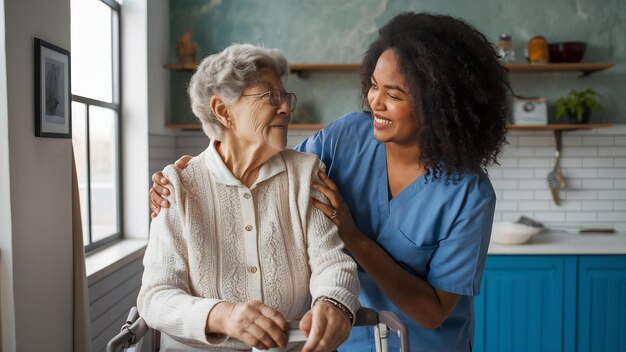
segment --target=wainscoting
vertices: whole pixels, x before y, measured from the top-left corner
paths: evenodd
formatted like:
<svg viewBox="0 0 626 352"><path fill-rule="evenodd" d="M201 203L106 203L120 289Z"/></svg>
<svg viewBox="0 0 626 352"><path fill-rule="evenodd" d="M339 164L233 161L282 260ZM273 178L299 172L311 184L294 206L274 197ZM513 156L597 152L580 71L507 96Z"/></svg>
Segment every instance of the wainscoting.
<svg viewBox="0 0 626 352"><path fill-rule="evenodd" d="M136 306L137 297L141 284L141 279L143 271L142 256L123 266L109 275L101 278L95 282L90 282L89 287L91 326L91 331L92 351L97 352L104 351L108 341L120 331L121 327L125 322L126 318L131 307Z"/></svg>

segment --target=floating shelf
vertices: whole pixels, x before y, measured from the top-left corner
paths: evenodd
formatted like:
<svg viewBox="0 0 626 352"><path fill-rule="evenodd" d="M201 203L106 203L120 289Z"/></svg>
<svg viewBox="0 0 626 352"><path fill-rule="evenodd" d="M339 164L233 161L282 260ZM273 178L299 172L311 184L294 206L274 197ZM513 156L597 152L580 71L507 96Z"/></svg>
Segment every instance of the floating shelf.
<svg viewBox="0 0 626 352"><path fill-rule="evenodd" d="M508 126L510 130L534 130L532 131L540 130L544 130L555 131L559 130L562 131L584 129L609 128L613 125L610 124L559 124L537 125L512 125L512 124Z"/></svg>
<svg viewBox="0 0 626 352"><path fill-rule="evenodd" d="M511 64L505 65L509 70L511 72L563 72L569 71L580 72L582 73L581 77L587 76L593 73L607 69L608 69L614 66L613 64L603 63L550 63L548 64Z"/></svg>
<svg viewBox="0 0 626 352"><path fill-rule="evenodd" d="M612 126L611 124L551 124L547 125L509 125L509 130L544 131L567 131L572 130L585 129L608 128ZM327 124L298 124L294 123L289 125L289 130L319 130L325 127ZM201 124L166 124L165 128L184 130L201 130Z"/></svg>
<svg viewBox="0 0 626 352"><path fill-rule="evenodd" d="M566 72L568 71L581 72L583 77L593 73L614 67L614 64L604 63L549 63L547 64L508 64L504 66L511 72ZM357 72L360 68L361 64L314 64L294 63L289 65L290 69L292 73L313 72L350 71ZM171 70L179 70L192 71L196 69L197 64L165 64L164 68Z"/></svg>
<svg viewBox="0 0 626 352"><path fill-rule="evenodd" d="M201 124L166 124L165 127L170 129L174 129L190 131L201 131ZM290 130L319 130L325 127L327 124L290 124L289 127Z"/></svg>
<svg viewBox="0 0 626 352"><path fill-rule="evenodd" d="M194 71L197 67L197 65L192 63L187 63L189 64L167 64L163 65L163 67L169 70L175 70Z"/></svg>

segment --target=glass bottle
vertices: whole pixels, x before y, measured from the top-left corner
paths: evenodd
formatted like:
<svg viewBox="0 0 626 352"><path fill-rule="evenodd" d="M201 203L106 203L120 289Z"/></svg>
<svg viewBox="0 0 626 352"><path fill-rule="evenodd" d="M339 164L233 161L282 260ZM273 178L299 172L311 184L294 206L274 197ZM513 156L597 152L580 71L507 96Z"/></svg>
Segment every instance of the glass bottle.
<svg viewBox="0 0 626 352"><path fill-rule="evenodd" d="M507 34L502 34L499 36L498 45L497 43L499 60L501 64L507 64L515 62L515 52L512 46L511 36Z"/></svg>

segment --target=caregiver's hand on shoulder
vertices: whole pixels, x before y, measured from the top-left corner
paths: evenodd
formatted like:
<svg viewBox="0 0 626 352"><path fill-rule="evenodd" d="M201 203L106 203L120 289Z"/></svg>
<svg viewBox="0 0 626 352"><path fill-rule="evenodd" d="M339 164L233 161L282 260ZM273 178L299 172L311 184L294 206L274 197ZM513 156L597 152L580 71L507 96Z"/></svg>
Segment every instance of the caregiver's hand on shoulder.
<svg viewBox="0 0 626 352"><path fill-rule="evenodd" d="M215 305L209 314L207 321L206 332L211 333L225 334L232 338L239 340L258 349L265 349L277 347L285 348L288 340L286 332L288 329L288 324L284 317L275 309L259 301L250 301L248 302L222 302Z"/></svg>
<svg viewBox="0 0 626 352"><path fill-rule="evenodd" d="M324 213L338 228L340 238L349 250L353 240L357 239L359 231L355 224L349 207L342 197L336 185L323 171L319 171L318 174L322 183L313 183L312 187L325 195L331 204L324 203L314 198L311 199L313 205Z"/></svg>
<svg viewBox="0 0 626 352"><path fill-rule="evenodd" d="M152 210L151 217L154 218L159 214L161 207L169 208L170 203L162 197L170 195L170 191L165 186L170 182L164 176L162 172L158 171L152 175L153 184L149 192L150 208ZM188 163L193 157L188 155L184 155L173 164L180 169L185 169Z"/></svg>
<svg viewBox="0 0 626 352"><path fill-rule="evenodd" d="M307 338L307 340L301 352L326 352L333 351L348 338L351 326L351 322L346 314L330 303L322 301L317 301L314 305L312 309L307 312L301 320L300 324L300 328Z"/></svg>

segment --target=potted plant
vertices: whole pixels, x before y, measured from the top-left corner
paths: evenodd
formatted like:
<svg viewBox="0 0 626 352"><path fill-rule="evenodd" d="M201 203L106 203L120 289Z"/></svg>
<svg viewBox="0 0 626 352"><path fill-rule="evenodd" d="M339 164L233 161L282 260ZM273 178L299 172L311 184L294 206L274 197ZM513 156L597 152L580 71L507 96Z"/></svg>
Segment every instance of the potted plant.
<svg viewBox="0 0 626 352"><path fill-rule="evenodd" d="M568 95L557 99L556 104L556 116L557 120L567 115L570 123L588 123L590 117L591 111L594 111L600 108L601 106L597 97L598 95L593 89L589 88L579 91L572 89Z"/></svg>

